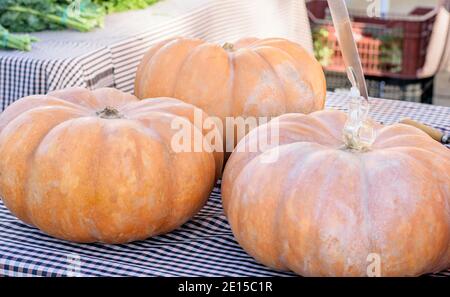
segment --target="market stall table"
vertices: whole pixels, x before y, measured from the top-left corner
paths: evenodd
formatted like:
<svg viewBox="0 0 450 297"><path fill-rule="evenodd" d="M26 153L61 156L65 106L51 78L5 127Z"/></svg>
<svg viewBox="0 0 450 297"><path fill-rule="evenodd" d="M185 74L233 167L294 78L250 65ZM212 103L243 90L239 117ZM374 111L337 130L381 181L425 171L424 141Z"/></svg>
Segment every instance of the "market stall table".
<svg viewBox="0 0 450 297"><path fill-rule="evenodd" d="M260 265L239 246L234 238L221 206L220 182L218 182L205 207L191 220L178 229L168 234L133 243L117 245L93 244L76 244L49 237L38 230L23 223L11 215L1 202L0 205L0 275L13 276L294 276L290 273L275 271ZM444 131L450 134L450 108L416 103L372 98L370 116L377 121L389 124L399 121L402 117L409 117ZM347 110L348 98L345 93L328 93L326 108ZM431 276L450 276L450 269L433 275Z"/></svg>

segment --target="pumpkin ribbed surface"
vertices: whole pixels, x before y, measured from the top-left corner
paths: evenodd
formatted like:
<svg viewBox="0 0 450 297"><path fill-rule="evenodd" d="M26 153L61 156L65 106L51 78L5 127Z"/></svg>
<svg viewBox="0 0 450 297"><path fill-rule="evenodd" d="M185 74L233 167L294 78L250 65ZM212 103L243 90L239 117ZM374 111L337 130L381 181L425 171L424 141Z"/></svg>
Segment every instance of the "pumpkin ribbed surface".
<svg viewBox="0 0 450 297"><path fill-rule="evenodd" d="M174 152L171 147L171 138L176 131L170 128L174 119L183 117L187 125L194 131L205 134L202 128L194 125L194 107L178 100L169 98L158 98L139 101L136 97L111 89L101 89L94 91L76 88L51 93L45 96L30 96L17 101L6 109L0 118L0 194L6 206L19 218L53 236L78 242L96 242L119 243L142 239L170 231L184 223L203 206L221 170L223 157L221 153L199 152Z"/></svg>
<svg viewBox="0 0 450 297"><path fill-rule="evenodd" d="M161 42L150 49L141 61L136 75L135 86L136 96L140 98L170 96L198 106L211 116L216 116L223 120L227 117L267 117L276 116L289 112L308 113L323 109L325 101L326 89L325 77L322 68L315 58L298 44L281 38L262 39L250 38L242 39L234 44L228 43L223 46L206 42L199 39L173 38Z"/></svg>
<svg viewBox="0 0 450 297"><path fill-rule="evenodd" d="M343 141L342 133L347 117L345 113L337 111L319 111L309 115L287 114L250 132L238 145L227 163L223 177L222 189L224 210L237 240L248 253L265 265L282 270L291 270L303 276L365 276L373 255L379 256L382 276L418 275L442 270L450 265L450 151L418 129L400 124L388 126L375 125L377 136L370 150L362 152L346 149ZM272 125L279 127L279 143L252 153L247 148L271 135Z"/></svg>

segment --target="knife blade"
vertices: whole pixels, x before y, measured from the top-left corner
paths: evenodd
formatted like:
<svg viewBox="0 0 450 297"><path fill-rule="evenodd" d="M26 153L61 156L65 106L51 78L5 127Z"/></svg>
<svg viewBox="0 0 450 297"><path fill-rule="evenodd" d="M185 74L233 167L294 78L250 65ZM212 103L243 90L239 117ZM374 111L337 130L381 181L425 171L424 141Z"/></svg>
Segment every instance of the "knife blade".
<svg viewBox="0 0 450 297"><path fill-rule="evenodd" d="M353 35L349 14L344 0L328 0L328 4L332 18L337 37L350 81L356 81L356 86L360 93L360 95L368 101L368 93L363 70L357 47Z"/></svg>

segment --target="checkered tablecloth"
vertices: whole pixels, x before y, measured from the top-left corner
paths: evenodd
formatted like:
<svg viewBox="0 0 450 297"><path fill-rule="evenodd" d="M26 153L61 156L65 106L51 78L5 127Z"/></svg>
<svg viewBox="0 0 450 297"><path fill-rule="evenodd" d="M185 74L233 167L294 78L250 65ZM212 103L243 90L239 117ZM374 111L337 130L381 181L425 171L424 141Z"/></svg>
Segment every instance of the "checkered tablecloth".
<svg viewBox="0 0 450 297"><path fill-rule="evenodd" d="M221 206L220 181L212 193L205 207L190 221L178 229L168 234L143 241L119 245L89 244L77 244L55 239L44 234L35 228L26 225L15 218L9 212L0 201L0 275L13 276L65 276L69 275L96 276L290 276L294 274L275 271L258 264L236 243ZM393 123L406 116L410 117L450 133L450 108L422 104L381 99L371 99L371 117L386 124ZM347 100L346 94L328 93L327 108L346 110ZM432 275L435 276L450 276L450 270Z"/></svg>
<svg viewBox="0 0 450 297"><path fill-rule="evenodd" d="M104 28L88 33L68 31L35 33L42 40L34 44L32 52L4 51L0 50L0 112L12 102L22 97L33 94L44 94L52 90L76 86L91 88L114 87L127 92L133 90L135 73L141 58L151 45L170 37L181 36L200 38L215 43L233 42L242 37L284 37L301 44L312 53L312 42L310 28L304 1L294 0L164 0L144 10L109 15L106 19Z"/></svg>

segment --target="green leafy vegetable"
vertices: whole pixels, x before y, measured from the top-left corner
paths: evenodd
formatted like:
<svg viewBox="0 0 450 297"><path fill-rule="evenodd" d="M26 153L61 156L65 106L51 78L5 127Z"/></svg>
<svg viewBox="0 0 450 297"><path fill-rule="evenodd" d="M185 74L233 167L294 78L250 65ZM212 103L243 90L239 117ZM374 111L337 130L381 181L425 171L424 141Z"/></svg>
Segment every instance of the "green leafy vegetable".
<svg viewBox="0 0 450 297"><path fill-rule="evenodd" d="M329 33L326 28L314 28L312 33L313 37L313 43L314 55L321 65L325 67L329 65L331 61L334 54L334 50L330 47L328 39Z"/></svg>
<svg viewBox="0 0 450 297"><path fill-rule="evenodd" d="M391 34L382 35L378 37L382 42L380 49L381 53L380 54L380 59L381 65L384 71L388 71L393 73L402 72L403 52L403 41L402 32L399 34L395 34L395 32L391 32Z"/></svg>
<svg viewBox="0 0 450 297"><path fill-rule="evenodd" d="M79 0L75 2L69 2L65 0L0 0L0 22L4 27L12 32L35 32L49 29L54 30L68 28L84 32L89 31L103 24L104 12L100 7L94 4L89 0Z"/></svg>
<svg viewBox="0 0 450 297"><path fill-rule="evenodd" d="M101 6L109 13L116 12L120 12L124 11L131 10L143 9L159 1L160 0L94 0L94 4L95 3Z"/></svg>
<svg viewBox="0 0 450 297"><path fill-rule="evenodd" d="M66 28L84 32L90 31L98 27L102 27L104 22L104 16L108 13L119 12L136 9L142 9L159 1L157 0L0 0L0 48L12 48L26 51L30 50L32 42L36 40L28 35L17 35L11 34L17 32L36 32L46 30L61 30Z"/></svg>
<svg viewBox="0 0 450 297"><path fill-rule="evenodd" d="M34 42L38 41L38 39L34 37L27 34L13 34L0 25L0 48L7 49L15 49L23 51L30 51L32 42Z"/></svg>

